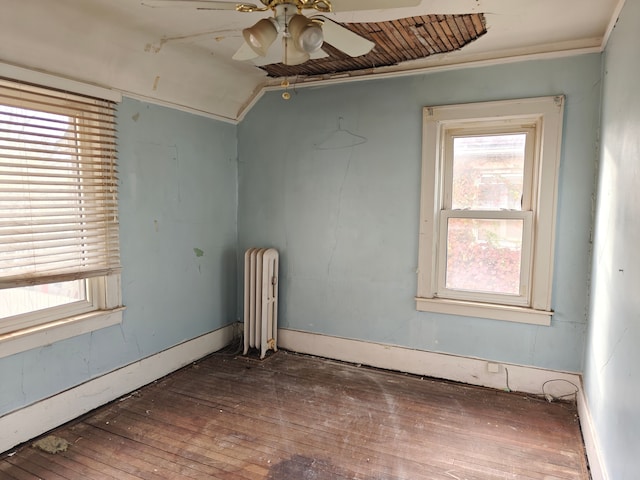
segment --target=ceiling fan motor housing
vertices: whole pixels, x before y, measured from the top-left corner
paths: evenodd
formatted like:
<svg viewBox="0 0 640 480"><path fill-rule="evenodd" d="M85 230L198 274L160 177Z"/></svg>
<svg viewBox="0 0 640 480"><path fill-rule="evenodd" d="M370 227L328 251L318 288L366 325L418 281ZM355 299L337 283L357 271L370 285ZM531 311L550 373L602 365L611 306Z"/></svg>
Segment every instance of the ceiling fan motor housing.
<svg viewBox="0 0 640 480"><path fill-rule="evenodd" d="M330 0L261 0L261 2L266 8L274 10L280 5L286 4L294 6L299 12L303 9L312 9L324 13L331 13L333 10Z"/></svg>

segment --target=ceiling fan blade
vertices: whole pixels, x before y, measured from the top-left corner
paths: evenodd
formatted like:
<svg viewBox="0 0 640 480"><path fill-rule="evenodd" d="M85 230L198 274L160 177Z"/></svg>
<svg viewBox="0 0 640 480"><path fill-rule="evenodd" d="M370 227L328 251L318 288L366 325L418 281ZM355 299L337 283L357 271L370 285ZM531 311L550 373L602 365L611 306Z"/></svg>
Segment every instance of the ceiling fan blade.
<svg viewBox="0 0 640 480"><path fill-rule="evenodd" d="M204 10L228 10L251 9L258 9L257 5L251 4L209 0L144 0L140 3L144 6L155 8L182 8Z"/></svg>
<svg viewBox="0 0 640 480"><path fill-rule="evenodd" d="M341 12L363 10L372 10L397 8L412 7L419 6L422 0L333 0L332 3L334 11Z"/></svg>
<svg viewBox="0 0 640 480"><path fill-rule="evenodd" d="M320 19L323 23L323 32L325 41L348 55L353 57L357 57L369 53L376 44L351 31L324 16L319 15L311 18Z"/></svg>
<svg viewBox="0 0 640 480"><path fill-rule="evenodd" d="M326 52L321 49L317 50L317 51L310 53L310 59L318 59L325 58L329 56Z"/></svg>
<svg viewBox="0 0 640 480"><path fill-rule="evenodd" d="M258 66L263 66L273 64L281 63L283 58L284 53L284 49L282 47L282 42L277 41L272 44L264 57L260 56L259 55L250 60L252 64Z"/></svg>
<svg viewBox="0 0 640 480"><path fill-rule="evenodd" d="M251 60L260 56L245 42L243 42L242 46L238 49L232 57L233 60L243 61L247 60Z"/></svg>

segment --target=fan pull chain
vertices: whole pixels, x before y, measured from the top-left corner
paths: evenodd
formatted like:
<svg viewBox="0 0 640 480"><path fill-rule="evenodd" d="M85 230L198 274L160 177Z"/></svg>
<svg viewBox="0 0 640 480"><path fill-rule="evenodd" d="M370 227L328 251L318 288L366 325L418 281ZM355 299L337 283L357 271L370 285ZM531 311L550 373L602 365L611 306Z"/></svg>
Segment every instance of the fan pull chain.
<svg viewBox="0 0 640 480"><path fill-rule="evenodd" d="M291 98L291 94L288 92L288 88L290 85L290 84L287 78L286 78L282 80L281 85L285 90L282 94L282 98L285 100L289 100Z"/></svg>

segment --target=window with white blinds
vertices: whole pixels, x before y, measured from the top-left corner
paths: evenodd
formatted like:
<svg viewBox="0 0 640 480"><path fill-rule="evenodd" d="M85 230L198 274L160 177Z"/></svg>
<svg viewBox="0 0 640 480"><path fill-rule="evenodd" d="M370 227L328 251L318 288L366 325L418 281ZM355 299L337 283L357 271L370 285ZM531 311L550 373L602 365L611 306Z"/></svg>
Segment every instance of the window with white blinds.
<svg viewBox="0 0 640 480"><path fill-rule="evenodd" d="M112 102L0 79L0 289L104 276L119 272L120 266L118 231L115 106Z"/></svg>

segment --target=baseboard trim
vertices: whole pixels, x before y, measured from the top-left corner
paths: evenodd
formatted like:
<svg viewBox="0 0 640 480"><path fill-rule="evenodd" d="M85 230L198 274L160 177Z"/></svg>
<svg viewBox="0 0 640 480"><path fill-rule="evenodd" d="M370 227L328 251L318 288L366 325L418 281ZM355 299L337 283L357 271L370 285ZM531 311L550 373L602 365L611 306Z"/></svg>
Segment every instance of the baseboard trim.
<svg viewBox="0 0 640 480"><path fill-rule="evenodd" d="M608 476L602 459L600 455L599 443L597 439L596 431L593 422L587 399L582 389L578 395L577 403L578 407L578 413L586 452L589 464L592 480L608 480Z"/></svg>
<svg viewBox="0 0 640 480"><path fill-rule="evenodd" d="M556 398L563 397L576 393L576 399L586 452L593 480L608 480L599 453L597 438L588 406L582 387L581 374L489 361L482 359L411 349L397 346L331 336L288 329L278 329L278 344L281 348L301 353L380 368L482 386L540 395L548 394ZM495 374L489 371L490 363L493 368L499 370Z"/></svg>
<svg viewBox="0 0 640 480"><path fill-rule="evenodd" d="M576 388L581 392L581 379L578 373L564 372L492 361L475 358L418 350L397 346L331 336L288 329L278 329L278 346L292 351L385 369L488 387L534 394L548 394L557 398L575 393ZM492 374L489 370L489 365L498 371Z"/></svg>
<svg viewBox="0 0 640 480"><path fill-rule="evenodd" d="M474 358L417 350L396 346L287 329L278 329L278 341L279 347L297 352L385 369L500 389L507 389L541 395L543 382L550 382L543 392L555 397L570 394L574 389L571 384L578 386L577 401L580 421L593 480L608 480L599 455L597 438L579 374L497 362ZM91 380L46 399L0 417L0 452L6 451L94 409L118 398L228 345L233 339L237 325L231 324ZM489 373L488 363L498 367L498 373Z"/></svg>
<svg viewBox="0 0 640 480"><path fill-rule="evenodd" d="M0 453L40 435L85 413L116 399L201 358L222 348L232 342L236 325L232 324L215 331L190 340L91 380L65 391L0 417Z"/></svg>

